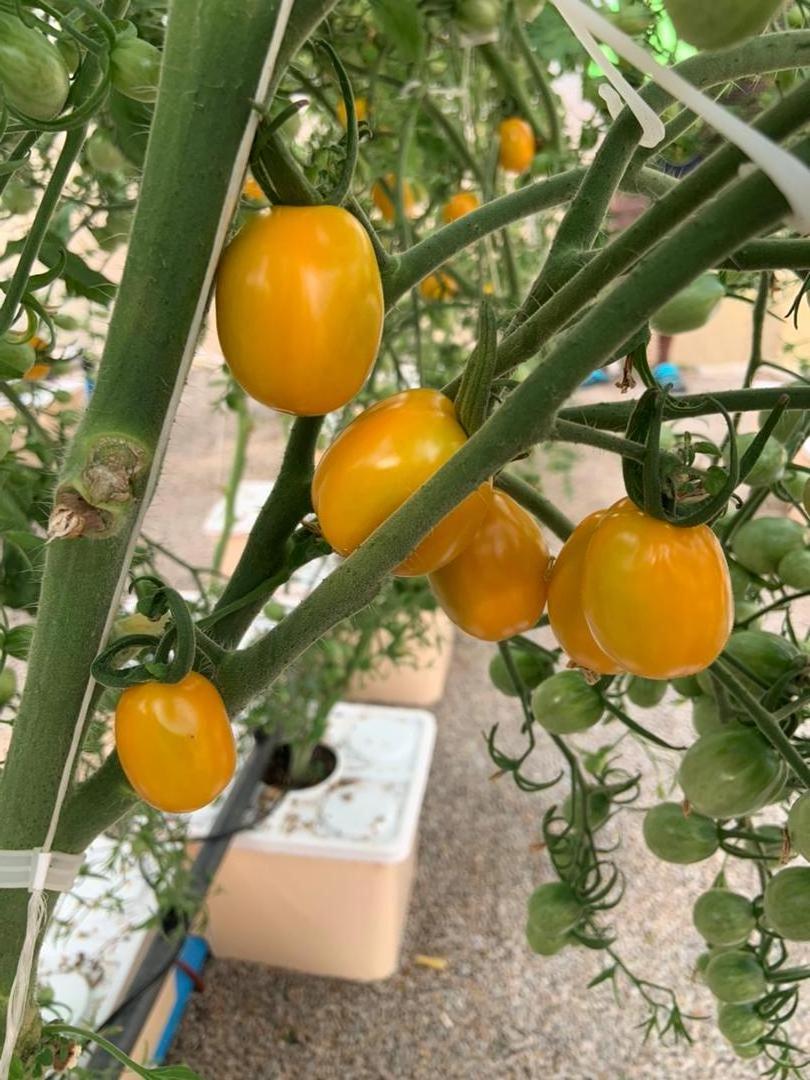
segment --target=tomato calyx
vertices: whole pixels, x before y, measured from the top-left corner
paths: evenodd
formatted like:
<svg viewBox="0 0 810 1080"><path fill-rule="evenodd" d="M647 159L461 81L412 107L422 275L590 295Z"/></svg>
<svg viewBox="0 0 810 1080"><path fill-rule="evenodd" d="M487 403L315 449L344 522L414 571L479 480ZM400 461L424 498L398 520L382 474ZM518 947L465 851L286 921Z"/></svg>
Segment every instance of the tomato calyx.
<svg viewBox="0 0 810 1080"><path fill-rule="evenodd" d="M143 445L127 435L109 434L100 437L87 446L81 466L59 486L48 526L49 539L73 539L83 537L94 539L104 539L114 535L123 512L138 497L148 464L148 455Z"/></svg>
<svg viewBox="0 0 810 1080"><path fill-rule="evenodd" d="M707 470L695 468L695 454L702 451L700 442L695 448L688 439L675 456L662 445L662 426L664 417L688 418L706 403L687 405L671 397L668 390L649 384L646 357L634 354L633 362L648 387L637 403L626 428L626 439L645 445L644 459L624 457L622 467L626 492L637 507L651 516L677 526L688 527L711 523L724 512L737 486L751 476L764 452L773 441L770 437L790 402L787 394L780 398L756 435L741 437L742 453L732 418L721 402L712 396L706 398L723 418L729 435L725 469L715 464Z"/></svg>
<svg viewBox="0 0 810 1080"><path fill-rule="evenodd" d="M482 302L479 312L477 343L466 365L455 402L457 418L469 437L483 424L488 412L497 360L497 328L492 304L485 298Z"/></svg>
<svg viewBox="0 0 810 1080"><path fill-rule="evenodd" d="M147 574L135 580L130 588L138 597L137 611L164 630L157 635L145 632L123 635L106 647L95 659L91 667L93 678L107 688L121 689L152 682L175 684L185 678L193 668L199 649L205 659L214 659L209 653L213 644L197 630L186 602L180 594L155 577ZM131 666L120 667L121 661L128 662L132 657L134 649L139 661Z"/></svg>

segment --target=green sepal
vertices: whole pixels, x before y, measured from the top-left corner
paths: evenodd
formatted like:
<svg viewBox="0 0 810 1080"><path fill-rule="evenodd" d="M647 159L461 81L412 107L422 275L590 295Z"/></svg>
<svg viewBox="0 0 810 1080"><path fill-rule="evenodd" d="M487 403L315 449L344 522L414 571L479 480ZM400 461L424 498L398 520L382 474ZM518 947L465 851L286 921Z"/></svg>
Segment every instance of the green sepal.
<svg viewBox="0 0 810 1080"><path fill-rule="evenodd" d="M468 435L472 435L483 423L487 416L497 362L497 333L495 317L492 306L488 299L484 299L479 312L478 335L477 344L465 368L455 402L457 418Z"/></svg>

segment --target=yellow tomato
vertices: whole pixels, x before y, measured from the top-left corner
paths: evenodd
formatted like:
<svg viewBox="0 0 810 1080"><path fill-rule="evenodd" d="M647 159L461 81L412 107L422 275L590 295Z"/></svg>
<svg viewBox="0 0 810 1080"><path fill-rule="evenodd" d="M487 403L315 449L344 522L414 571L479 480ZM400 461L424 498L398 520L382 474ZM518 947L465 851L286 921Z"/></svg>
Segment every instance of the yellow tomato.
<svg viewBox="0 0 810 1080"><path fill-rule="evenodd" d="M23 378L28 381L40 381L47 377L50 372L50 365L42 362L35 363L24 373Z"/></svg>
<svg viewBox="0 0 810 1080"><path fill-rule="evenodd" d="M357 417L328 448L315 469L311 497L324 537L343 556L350 554L439 469L463 445L467 437L457 419L452 402L438 391L427 389L408 390L377 403ZM424 575L446 564L460 553L480 526L491 503L491 485L485 484L468 496L431 530L396 571L400 576Z"/></svg>
<svg viewBox="0 0 810 1080"><path fill-rule="evenodd" d="M499 127L499 163L505 171L517 174L525 172L530 166L536 150L535 138L531 126L524 120L518 117L510 117L503 120Z"/></svg>
<svg viewBox="0 0 810 1080"><path fill-rule="evenodd" d="M247 177L244 182L242 193L245 198L251 201L258 202L266 201L264 193L257 181L252 177Z"/></svg>
<svg viewBox="0 0 810 1080"><path fill-rule="evenodd" d="M368 114L368 108L366 99L362 97L356 97L354 100L355 114L358 122L366 121ZM336 116L341 127L345 130L347 127L347 115L345 103L342 99L338 101L336 108Z"/></svg>
<svg viewBox="0 0 810 1080"><path fill-rule="evenodd" d="M489 512L471 541L455 559L430 575L431 588L443 609L455 623L470 635L488 641L500 641L532 628L541 616L547 597L546 573L548 566L548 551L540 529L533 517L506 494L495 490Z"/></svg>
<svg viewBox="0 0 810 1080"><path fill-rule="evenodd" d="M439 301L449 299L458 293L458 286L454 278L444 272L440 272L429 275L419 285L420 295L427 301Z"/></svg>
<svg viewBox="0 0 810 1080"><path fill-rule="evenodd" d="M236 760L234 738L224 703L214 685L202 675L192 672L176 684L152 682L131 687L122 693L116 708L115 721L116 746L122 767L130 783L139 796L151 805L165 812L182 813L192 812L210 803L227 785L234 773Z"/></svg>
<svg viewBox="0 0 810 1080"><path fill-rule="evenodd" d="M450 223L470 212L478 208L480 204L477 196L471 192L459 192L452 196L442 208L442 218L445 223Z"/></svg>
<svg viewBox="0 0 810 1080"><path fill-rule="evenodd" d="M552 568L548 593L548 617L553 632L559 644L574 663L581 668L601 674L612 674L620 671L619 665L597 645L586 621L582 604L582 586L586 555L593 532L607 513L603 510L593 513L581 521L564 545Z"/></svg>
<svg viewBox="0 0 810 1080"><path fill-rule="evenodd" d="M728 640L733 625L734 607L727 562L717 538L708 526L678 527L644 514L627 498L613 506L597 524L587 549L582 595L583 607L590 630L600 647L626 671L650 679L669 679L699 673L715 660Z"/></svg>
<svg viewBox="0 0 810 1080"><path fill-rule="evenodd" d="M389 196L382 183L376 182L372 188L372 198L375 205L380 211L384 219L390 223L394 221L396 216L396 208L393 199ZM415 197L411 183L407 179L403 183L403 207L406 217L410 218L414 216L415 208ZM392 173L387 173L384 179L386 185L392 196L396 197L397 177Z"/></svg>
<svg viewBox="0 0 810 1080"><path fill-rule="evenodd" d="M234 376L250 396L273 408L298 415L320 415L344 406L362 387L377 355L384 316L382 285L374 252L367 233L355 218L341 208L326 205L309 207L280 207L252 216L226 249L219 265L216 293L217 326L222 350Z"/></svg>

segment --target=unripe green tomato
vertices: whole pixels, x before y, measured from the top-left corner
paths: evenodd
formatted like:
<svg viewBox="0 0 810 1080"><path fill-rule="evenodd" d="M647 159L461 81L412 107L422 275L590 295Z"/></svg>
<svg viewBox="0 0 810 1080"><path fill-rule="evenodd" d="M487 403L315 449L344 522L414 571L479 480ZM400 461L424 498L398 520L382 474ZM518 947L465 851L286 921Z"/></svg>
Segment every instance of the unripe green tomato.
<svg viewBox="0 0 810 1080"><path fill-rule="evenodd" d="M757 924L752 903L747 897L724 888L711 888L698 897L693 907L693 924L704 939L712 946L735 946L745 943ZM734 1038L730 1041L743 1042L748 1040Z"/></svg>
<svg viewBox="0 0 810 1080"><path fill-rule="evenodd" d="M670 684L676 692L685 698L695 698L700 696L703 692L696 676L685 676L670 680Z"/></svg>
<svg viewBox="0 0 810 1080"><path fill-rule="evenodd" d="M718 704L713 696L709 694L705 694L693 701L693 709L692 720L694 728L698 736L709 734L719 731L744 730L744 726L732 716L725 717L720 713Z"/></svg>
<svg viewBox="0 0 810 1080"><path fill-rule="evenodd" d="M746 569L737 563L729 561L729 573L731 581L733 597L737 600L745 599L752 582L751 576Z"/></svg>
<svg viewBox="0 0 810 1080"><path fill-rule="evenodd" d="M716 274L711 271L701 275L687 287L678 293L653 315L650 321L651 328L662 335L675 335L696 330L705 325L716 307L725 295L725 288Z"/></svg>
<svg viewBox="0 0 810 1080"><path fill-rule="evenodd" d="M751 618L760 610L762 604L755 600L741 599L735 599L735 610L734 619L735 625L745 623L745 629L756 629L760 628L760 620ZM749 623L745 621L751 619Z"/></svg>
<svg viewBox="0 0 810 1080"><path fill-rule="evenodd" d="M4 667L0 674L0 708L9 702L16 692L17 688L17 681L15 672L10 667Z"/></svg>
<svg viewBox="0 0 810 1080"><path fill-rule="evenodd" d="M762 965L753 953L741 950L733 950L715 955L707 966L706 973L706 982L710 990L720 1001L732 1004L749 1004L756 1001L766 993L767 985Z"/></svg>
<svg viewBox="0 0 810 1080"><path fill-rule="evenodd" d="M765 443L755 464L743 482L752 487L770 487L782 478L788 461L785 447L775 438L769 437ZM740 461L747 450L756 437L756 433L748 433L737 436L737 448ZM728 462L728 451L725 456Z"/></svg>
<svg viewBox="0 0 810 1080"><path fill-rule="evenodd" d="M87 161L96 172L106 175L112 174L120 171L126 167L126 159L107 132L99 128L95 130L85 144L84 150Z"/></svg>
<svg viewBox="0 0 810 1080"><path fill-rule="evenodd" d="M805 546L807 531L804 526L786 517L763 516L745 523L734 535L731 542L731 549L738 562L749 571L758 575L775 573L781 561L787 553Z"/></svg>
<svg viewBox="0 0 810 1080"><path fill-rule="evenodd" d="M764 891L764 916L768 925L788 941L810 941L810 866L797 866L781 870L770 879Z"/></svg>
<svg viewBox="0 0 810 1080"><path fill-rule="evenodd" d="M521 680L529 689L533 689L554 673L554 665L550 658L539 651L510 647L510 654ZM489 672L491 680L500 692L512 697L518 696L519 692L515 687L503 656L499 650L490 661Z"/></svg>
<svg viewBox="0 0 810 1080"><path fill-rule="evenodd" d="M135 36L127 35L118 39L111 53L110 59L112 83L119 92L132 99L147 104L152 104L156 101L161 62L161 51L150 43Z"/></svg>
<svg viewBox="0 0 810 1080"><path fill-rule="evenodd" d="M586 730L598 722L604 711L601 695L593 686L589 685L579 671L570 670L557 673L544 681L533 691L531 704L534 716L538 723L547 730L556 734L568 734Z"/></svg>
<svg viewBox="0 0 810 1080"><path fill-rule="evenodd" d="M8 104L23 114L39 120L51 120L64 109L70 86L67 66L57 47L37 29L26 26L16 15L0 11L0 84Z"/></svg>
<svg viewBox="0 0 810 1080"><path fill-rule="evenodd" d="M654 20L654 16L650 9L643 3L638 1L624 4L618 11L606 13L606 17L621 31L631 36L642 34L651 26Z"/></svg>
<svg viewBox="0 0 810 1080"><path fill-rule="evenodd" d="M788 813L787 827L793 849L810 862L810 796L810 792L805 792L792 804Z"/></svg>
<svg viewBox="0 0 810 1080"><path fill-rule="evenodd" d="M56 45L64 61L68 71L71 76L77 71L81 57L81 53L78 43L75 38L68 34L62 34L56 41Z"/></svg>
<svg viewBox="0 0 810 1080"><path fill-rule="evenodd" d="M13 214L27 214L33 209L36 202L34 191L20 180L13 178L7 184L2 196L2 203L4 208Z"/></svg>
<svg viewBox="0 0 810 1080"><path fill-rule="evenodd" d="M666 681L648 679L634 675L629 681L627 688L627 697L634 705L644 708L650 708L660 703L666 693L667 685Z"/></svg>
<svg viewBox="0 0 810 1080"><path fill-rule="evenodd" d="M761 32L770 20L784 5L784 0L713 0L706 2L699 0L665 0L665 6L680 38L700 49L720 49L740 42Z"/></svg>
<svg viewBox="0 0 810 1080"><path fill-rule="evenodd" d="M732 1048L737 1057L741 1059L752 1059L759 1056L762 1052L762 1045L758 1042L751 1042L753 1043L742 1045L733 1045Z"/></svg>
<svg viewBox="0 0 810 1080"><path fill-rule="evenodd" d="M790 469L789 468L779 483L785 488L787 493L792 501L800 504L803 498L806 481L806 474Z"/></svg>
<svg viewBox="0 0 810 1080"><path fill-rule="evenodd" d="M569 942L568 934L557 936L549 935L544 932L542 928L528 921L526 925L526 936L527 942L532 951L538 955L546 956L557 955Z"/></svg>
<svg viewBox="0 0 810 1080"><path fill-rule="evenodd" d="M802 655L800 650L789 640L771 632L753 629L743 629L733 631L724 651L740 664L756 678L769 687L783 677Z"/></svg>
<svg viewBox="0 0 810 1080"><path fill-rule="evenodd" d="M532 22L540 13L543 9L545 4L545 0L515 0L515 8L520 18L525 22Z"/></svg>
<svg viewBox="0 0 810 1080"><path fill-rule="evenodd" d="M715 853L719 845L718 828L712 820L699 813L691 812L687 815L681 804L668 802L656 805L648 810L643 820L643 834L646 845L653 854L664 861L685 865L705 860Z"/></svg>
<svg viewBox="0 0 810 1080"><path fill-rule="evenodd" d="M718 1011L718 1027L722 1035L737 1048L746 1047L756 1042L767 1032L768 1024L755 1010L751 1005L723 1004Z"/></svg>
<svg viewBox="0 0 810 1080"><path fill-rule="evenodd" d="M500 0L457 0L455 11L455 16L462 29L472 32L484 32L493 30L499 25L502 15Z"/></svg>
<svg viewBox="0 0 810 1080"><path fill-rule="evenodd" d="M28 343L12 343L0 338L0 378L7 379L20 378L36 362L36 354L34 348Z"/></svg>
<svg viewBox="0 0 810 1080"><path fill-rule="evenodd" d="M805 19L801 8L796 3L787 11L787 18L788 24L791 29L802 29L805 25Z"/></svg>
<svg viewBox="0 0 810 1080"><path fill-rule="evenodd" d="M538 933L551 938L557 938L566 934L576 926L583 914L583 907L570 885L560 881L554 881L543 884L534 890L528 900L527 908L528 922Z"/></svg>
<svg viewBox="0 0 810 1080"><path fill-rule="evenodd" d="M788 552L780 562L777 571L777 576L784 585L800 590L810 589L810 550L804 548Z"/></svg>

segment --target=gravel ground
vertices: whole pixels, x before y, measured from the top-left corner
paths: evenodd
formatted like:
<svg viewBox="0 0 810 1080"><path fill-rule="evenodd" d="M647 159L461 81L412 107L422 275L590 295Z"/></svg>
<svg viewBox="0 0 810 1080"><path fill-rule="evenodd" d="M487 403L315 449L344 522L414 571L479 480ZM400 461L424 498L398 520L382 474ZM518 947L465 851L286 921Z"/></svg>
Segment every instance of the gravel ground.
<svg viewBox="0 0 810 1080"><path fill-rule="evenodd" d="M248 963L213 960L207 970L205 992L193 996L171 1058L196 1068L208 1080L302 1078L409 1078L550 1077L569 1080L659 1080L686 1076L734 1080L757 1075L757 1067L735 1058L711 1024L693 1024L694 1044L673 1047L642 1039L643 1004L635 990L622 981L617 1000L609 982L588 991L587 984L604 966L604 955L577 948L550 959L530 955L523 934L525 900L532 888L550 876L548 858L536 845L544 809L565 797L565 786L539 794L522 794L507 777L495 782L480 733L498 721L507 746L517 746L518 707L493 690L485 673L492 648L466 638L458 641L446 694L438 709L438 741L422 819L419 865L399 974L382 984L361 984L298 975ZM617 918L617 952L635 972L676 989L683 1012L710 1016L711 995L690 976L701 942L691 926L691 902L721 868L719 858L695 867L672 867L654 860L641 843L641 814L633 808L608 826L622 846L616 857L629 883ZM571 473L551 473L545 487L577 518L621 493L619 470L607 455L580 451ZM623 764L645 776L640 808L660 799L671 783L676 757L624 740ZM676 743L692 738L687 709L670 699L644 715L644 723ZM202 461L221 462L224 434L217 428L201 433L181 422L172 452L187 455L190 447ZM253 458L254 475L271 475L280 448L276 429L263 420ZM579 740L577 745L595 747L618 740L623 730L614 722ZM559 768L552 746L541 744L536 755L536 776L549 776ZM447 959L445 971L430 970L413 962L418 953ZM205 555L207 540L198 534L188 538L188 554ZM733 377L713 372L699 386L732 385ZM794 1038L810 1043L810 1021L793 1025ZM729 883L744 888L748 882L736 863ZM190 492L160 490L159 503ZM205 513L203 490L192 493Z"/></svg>

